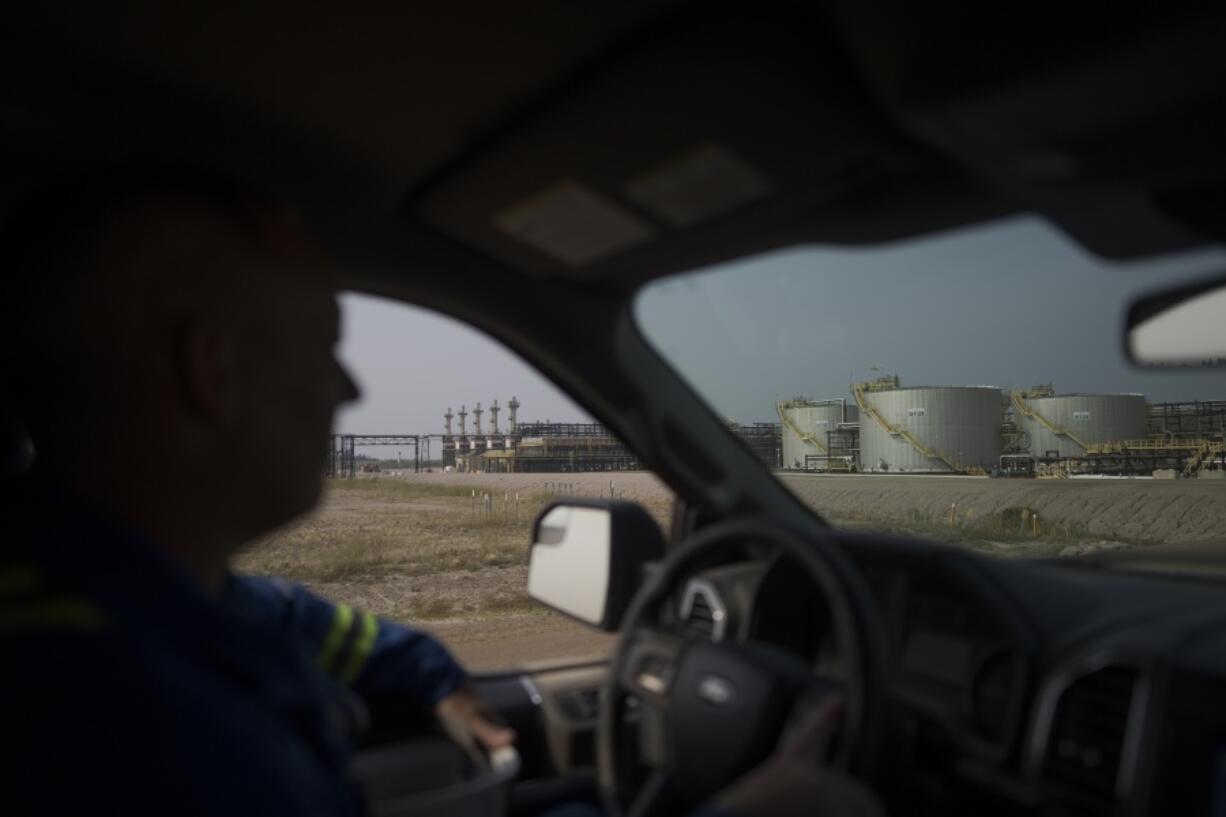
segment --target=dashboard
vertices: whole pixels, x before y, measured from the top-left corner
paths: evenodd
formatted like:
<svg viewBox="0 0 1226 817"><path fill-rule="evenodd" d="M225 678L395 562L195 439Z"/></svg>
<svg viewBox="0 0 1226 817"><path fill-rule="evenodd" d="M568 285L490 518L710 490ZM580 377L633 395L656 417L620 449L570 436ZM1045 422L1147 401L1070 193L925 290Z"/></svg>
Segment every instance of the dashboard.
<svg viewBox="0 0 1226 817"><path fill-rule="evenodd" d="M963 814L990 808L995 813L1119 814L1226 814L1226 697L1226 589L1221 582L1093 569L1073 563L1005 561L911 540L840 534L841 543L859 568L877 609L896 723L900 801ZM805 574L780 557L755 557L702 571L688 580L663 624L688 636L716 640L735 638L769 644L806 659L824 674L838 676L840 652L825 602Z"/></svg>

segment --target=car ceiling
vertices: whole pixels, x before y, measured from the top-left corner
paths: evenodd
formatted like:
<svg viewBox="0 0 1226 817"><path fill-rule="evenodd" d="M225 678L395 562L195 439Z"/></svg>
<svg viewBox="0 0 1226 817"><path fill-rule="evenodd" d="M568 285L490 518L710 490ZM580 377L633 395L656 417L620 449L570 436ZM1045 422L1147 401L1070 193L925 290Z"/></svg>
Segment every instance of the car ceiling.
<svg viewBox="0 0 1226 817"><path fill-rule="evenodd" d="M1089 23L1014 9L1007 20L977 4L871 1L819 3L531 2L486 5L185 2L27 3L0 37L7 78L0 105L10 166L8 194L79 164L159 158L220 167L296 200L336 245L354 253L391 227L463 251L469 261L532 279L563 279L614 290L631 289L647 279L796 243L864 244L890 241L1025 210L1043 212L1100 255L1128 257L1183 247L1222 235L1223 140L1226 135L1226 7L1184 13L1165 6Z"/></svg>

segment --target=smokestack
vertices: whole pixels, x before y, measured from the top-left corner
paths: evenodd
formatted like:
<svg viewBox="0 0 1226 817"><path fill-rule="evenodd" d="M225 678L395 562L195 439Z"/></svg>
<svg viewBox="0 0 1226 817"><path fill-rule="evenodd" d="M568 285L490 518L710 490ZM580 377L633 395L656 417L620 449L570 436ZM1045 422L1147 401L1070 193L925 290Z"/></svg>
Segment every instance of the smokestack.
<svg viewBox="0 0 1226 817"><path fill-rule="evenodd" d="M479 437L482 436L481 419L483 411L479 402L478 402L472 412L474 419L475 435Z"/></svg>
<svg viewBox="0 0 1226 817"><path fill-rule="evenodd" d="M443 416L445 421L445 433L448 437L452 436L452 420L454 416L450 407L448 407L446 412Z"/></svg>
<svg viewBox="0 0 1226 817"><path fill-rule="evenodd" d="M498 421L498 417L500 410L497 399L495 399L489 409L491 417L491 435L499 435Z"/></svg>
<svg viewBox="0 0 1226 817"><path fill-rule="evenodd" d="M459 434L462 438L466 436L466 418L468 413L465 406L463 405L458 413L459 421Z"/></svg>
<svg viewBox="0 0 1226 817"><path fill-rule="evenodd" d="M508 404L509 414L509 433L513 435L516 433L517 427L517 411L520 406L519 402L514 395Z"/></svg>

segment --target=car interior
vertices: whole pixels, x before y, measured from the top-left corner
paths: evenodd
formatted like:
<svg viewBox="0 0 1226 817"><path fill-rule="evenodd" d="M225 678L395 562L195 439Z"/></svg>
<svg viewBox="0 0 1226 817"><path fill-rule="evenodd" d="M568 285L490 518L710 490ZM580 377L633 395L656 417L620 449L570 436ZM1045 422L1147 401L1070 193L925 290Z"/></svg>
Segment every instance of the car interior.
<svg viewBox="0 0 1226 817"><path fill-rule="evenodd" d="M648 281L794 245L879 246L1019 213L1037 214L1094 256L1127 261L1226 241L1226 7L1161 4L1089 14L953 2L684 2L332 5L274 2L240 5L194 2L47 3L14 7L2 32L5 200L77 168L159 160L217 169L293 201L344 271L346 287L423 306L464 321L514 350L618 435L679 497L670 531L644 525L635 507L609 504L607 604L582 620L621 633L612 658L485 672L477 685L519 735L520 766L504 807L519 816L578 800L641 816L686 812L762 760L808 700L837 688L848 700L844 732L831 761L867 781L893 814L1226 814L1226 599L1220 575L1181 576L989 557L905 537L832 529L781 485L644 338L633 317L634 296ZM430 730L410 708L393 701L372 703L374 749ZM30 456L14 426L5 432L5 474L19 472ZM383 775L441 757L421 744Z"/></svg>

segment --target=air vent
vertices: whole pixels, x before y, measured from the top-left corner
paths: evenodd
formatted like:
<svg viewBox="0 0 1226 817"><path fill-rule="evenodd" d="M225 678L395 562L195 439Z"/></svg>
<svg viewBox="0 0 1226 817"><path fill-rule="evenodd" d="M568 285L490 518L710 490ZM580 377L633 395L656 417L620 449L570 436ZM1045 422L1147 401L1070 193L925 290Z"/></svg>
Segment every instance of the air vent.
<svg viewBox="0 0 1226 817"><path fill-rule="evenodd" d="M715 627L714 612L705 594L697 594L693 600L686 619L688 629L695 632L709 636L713 635Z"/></svg>
<svg viewBox="0 0 1226 817"><path fill-rule="evenodd" d="M717 591L709 582L699 579L693 579L687 584L680 608L680 617L688 634L708 638L713 641L721 640L724 634L727 616L726 609Z"/></svg>
<svg viewBox="0 0 1226 817"><path fill-rule="evenodd" d="M1116 814L1118 806L1121 763L1138 676L1137 670L1123 667L1107 667L1080 678L1066 688L1056 705L1042 766L1044 784L1049 794L1062 805L1065 813L1090 817Z"/></svg>

